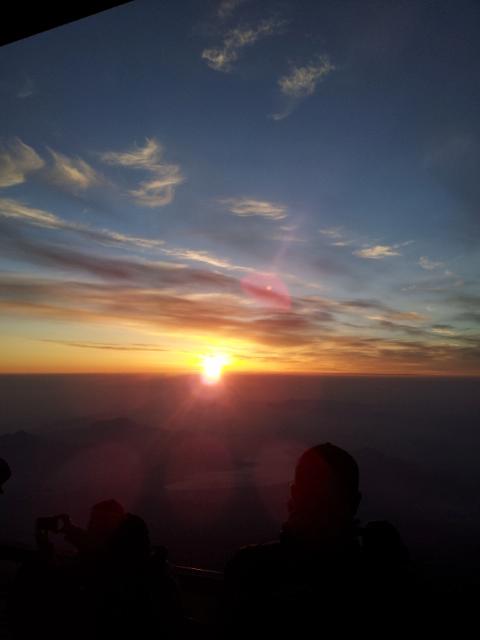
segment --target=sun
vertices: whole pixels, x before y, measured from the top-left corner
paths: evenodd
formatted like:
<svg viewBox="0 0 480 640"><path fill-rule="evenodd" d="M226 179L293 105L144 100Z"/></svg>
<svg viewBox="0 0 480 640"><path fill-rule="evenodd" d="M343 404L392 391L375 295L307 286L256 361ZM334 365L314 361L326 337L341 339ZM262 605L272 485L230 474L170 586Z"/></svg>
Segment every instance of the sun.
<svg viewBox="0 0 480 640"><path fill-rule="evenodd" d="M223 367L228 364L229 364L230 360L228 356L221 354L205 356L202 359L202 378L205 384L215 384L220 381L222 374Z"/></svg>

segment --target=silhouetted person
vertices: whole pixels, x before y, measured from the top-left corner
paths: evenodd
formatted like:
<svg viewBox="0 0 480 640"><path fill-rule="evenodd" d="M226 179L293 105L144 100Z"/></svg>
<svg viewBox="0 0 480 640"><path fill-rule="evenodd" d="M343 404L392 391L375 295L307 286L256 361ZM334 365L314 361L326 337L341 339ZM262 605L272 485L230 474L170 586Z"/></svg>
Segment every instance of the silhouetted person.
<svg viewBox="0 0 480 640"><path fill-rule="evenodd" d="M143 519L136 515L128 513L110 538L101 559L102 564L95 576L95 593L98 598L97 617L95 625L101 638L122 636L143 637L153 632L161 637L170 637L178 631L181 620L180 598L166 560L167 556L165 548L152 549L148 529Z"/></svg>
<svg viewBox="0 0 480 640"><path fill-rule="evenodd" d="M90 516L86 530L72 524L68 515L64 514L60 516L63 520L63 526L60 531L64 534L66 540L74 546L80 554L94 554L104 552L112 537L126 518L126 513L122 505L115 500L111 499L96 503L91 509Z"/></svg>
<svg viewBox="0 0 480 640"><path fill-rule="evenodd" d="M45 518L38 518L35 527L35 537L38 548L28 556L21 565L11 590L9 605L9 616L13 638L20 640L26 640L35 636L42 637L52 635L52 629L72 626L71 638L81 638L79 621L75 617L74 601L78 600L79 588L70 573L70 567L63 564L56 554L54 546L49 537L50 533L58 533L62 527L63 515Z"/></svg>
<svg viewBox="0 0 480 640"><path fill-rule="evenodd" d="M74 525L66 514L37 520L37 542L39 550L35 563L26 568L17 602L17 621L22 605L31 611L36 621L34 629L27 618L26 625L19 621L17 637L22 638L32 637L34 630L37 635L47 634L52 623L56 626L69 625L69 637L96 638L142 637L153 627L157 635L166 638L172 637L181 623L180 602L175 584L169 573L165 549L152 550L147 526L141 517L128 513L116 500L107 500L93 506L86 530ZM77 554L70 562L62 563L57 556L48 537L49 532L63 533L66 540L76 548Z"/></svg>
<svg viewBox="0 0 480 640"><path fill-rule="evenodd" d="M386 522L375 522L361 528L355 518L360 501L358 466L351 455L329 442L307 450L298 460L288 506L289 514L278 541L244 548L229 562L225 572L225 616L226 632L229 637L245 637L252 634L267 637L274 637L279 634L305 632L313 626L319 637L328 633L357 632L363 631L374 635L389 631L392 624L398 624L405 592L407 553L395 529ZM389 616L388 627L383 629L383 619Z"/></svg>
<svg viewBox="0 0 480 640"><path fill-rule="evenodd" d="M3 485L10 479L11 475L11 470L8 464L4 459L0 458L0 494L4 492L3 489Z"/></svg>
<svg viewBox="0 0 480 640"><path fill-rule="evenodd" d="M29 554L25 550L17 548L9 542L5 541L3 537L4 533L3 528L3 521L0 527L0 560L16 563L20 563ZM0 494L4 494L4 485L11 477L12 473L9 464L2 458L0 458ZM2 520L8 516L2 513Z"/></svg>

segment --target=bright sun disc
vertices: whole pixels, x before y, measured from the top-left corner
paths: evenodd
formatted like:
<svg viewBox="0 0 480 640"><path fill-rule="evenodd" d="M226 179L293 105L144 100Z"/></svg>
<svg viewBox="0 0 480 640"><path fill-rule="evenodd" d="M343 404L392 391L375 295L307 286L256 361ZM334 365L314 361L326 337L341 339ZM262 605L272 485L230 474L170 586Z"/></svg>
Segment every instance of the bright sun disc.
<svg viewBox="0 0 480 640"><path fill-rule="evenodd" d="M202 360L202 367L203 371L202 378L205 383L210 384L216 384L221 378L223 368L229 361L228 357L223 355L214 355L212 356L205 356Z"/></svg>

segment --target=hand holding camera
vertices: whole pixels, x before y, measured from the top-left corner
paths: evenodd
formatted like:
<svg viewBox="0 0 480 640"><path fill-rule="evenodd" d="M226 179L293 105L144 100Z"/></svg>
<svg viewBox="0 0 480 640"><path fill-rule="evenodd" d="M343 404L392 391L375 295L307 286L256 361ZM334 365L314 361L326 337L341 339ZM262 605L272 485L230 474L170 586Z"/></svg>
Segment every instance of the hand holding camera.
<svg viewBox="0 0 480 640"><path fill-rule="evenodd" d="M47 534L48 532L57 533L63 533L67 530L70 525L70 517L66 514L59 514L54 516L48 517L41 517L37 519L36 524L36 529L37 533L42 533Z"/></svg>

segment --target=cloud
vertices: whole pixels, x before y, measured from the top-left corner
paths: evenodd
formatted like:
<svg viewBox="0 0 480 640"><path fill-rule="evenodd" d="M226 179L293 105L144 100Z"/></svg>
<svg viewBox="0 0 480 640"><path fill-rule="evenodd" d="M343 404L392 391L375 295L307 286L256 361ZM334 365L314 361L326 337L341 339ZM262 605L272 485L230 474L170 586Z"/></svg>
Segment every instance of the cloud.
<svg viewBox="0 0 480 640"><path fill-rule="evenodd" d="M165 168L164 175L155 179L141 183L139 189L130 191L130 193L135 199L137 203L143 206L154 208L164 206L172 202L176 185L183 181L179 173L171 173L169 169Z"/></svg>
<svg viewBox="0 0 480 640"><path fill-rule="evenodd" d="M343 238L343 234L342 229L341 227L332 227L330 228L323 228L318 230L320 234L324 235L329 238L337 240Z"/></svg>
<svg viewBox="0 0 480 640"><path fill-rule="evenodd" d="M353 300L345 300L336 302L337 309L351 313L360 310L361 314L368 313L367 318L378 321L398 322L397 321L418 323L426 321L427 317L423 314L413 311L404 311L393 308L380 301L373 299L355 299Z"/></svg>
<svg viewBox="0 0 480 640"><path fill-rule="evenodd" d="M33 148L23 143L19 138L15 138L11 143L0 147L0 187L8 187L23 183L25 182L28 173L41 169L44 165L43 159L37 154Z"/></svg>
<svg viewBox="0 0 480 640"><path fill-rule="evenodd" d="M249 272L253 270L251 268L234 265L228 260L217 257L206 251L202 250L198 250L174 248L163 248L162 253L181 259L186 260L205 263L210 265L228 270L233 270Z"/></svg>
<svg viewBox="0 0 480 640"><path fill-rule="evenodd" d="M451 344L443 342L432 342L428 340L394 340L375 337L347 336L336 336L320 343L309 352L312 360L318 359L320 352L328 359L336 355L340 370L352 371L352 367L363 372L378 372L380 366L385 373L410 373L415 374L442 373L478 373L480 369L480 344L478 339L470 344L462 342Z"/></svg>
<svg viewBox="0 0 480 640"><path fill-rule="evenodd" d="M166 347L159 347L158 345L138 343L123 343L119 344L109 343L95 343L87 342L67 341L44 339L41 341L60 345L81 348L101 350L128 351L167 351Z"/></svg>
<svg viewBox="0 0 480 640"><path fill-rule="evenodd" d="M362 249L354 251L353 254L359 257L367 259L382 259L386 257L397 256L402 254L396 250L398 246L382 245L374 245L376 246L369 247Z"/></svg>
<svg viewBox="0 0 480 640"><path fill-rule="evenodd" d="M466 293L462 293L449 296L448 301L449 304L453 304L455 306L459 306L465 309L472 311L480 311L480 295L474 295Z"/></svg>
<svg viewBox="0 0 480 640"><path fill-rule="evenodd" d="M107 164L143 170L151 174L151 178L140 183L139 188L129 192L139 205L154 208L164 206L172 202L176 187L185 180L178 165L165 163L162 158L163 154L163 147L152 137L146 140L144 148L135 148L126 152L106 152L101 155L102 160Z"/></svg>
<svg viewBox="0 0 480 640"><path fill-rule="evenodd" d="M44 244L2 233L0 237L0 253L22 265L20 273L0 276L0 312L4 315L81 323L102 324L113 328L129 326L170 336L179 336L194 340L234 340L243 344L254 360L258 344L267 364L269 350L273 351L271 361L282 355L286 367L297 366L304 371L331 368L349 371L423 371L474 370L480 366L478 340L448 333L455 330L438 318L438 324L431 325L429 319L413 309L396 309L377 299L330 299L317 296L293 297L288 308L281 311L269 303L276 294L260 292L265 299L252 303L249 296L243 295L239 280L228 273L219 273L217 267L225 269L235 266L206 252L172 248L172 257L204 262L204 268L126 257L110 257L104 253L82 252L71 246ZM54 228L67 222L55 216L45 218L42 210L29 208L26 212L42 225ZM457 312L478 309L478 297L458 294ZM77 348L115 350L116 344L71 341L63 341ZM149 350L148 337L143 343L141 337L137 345L124 344L124 349ZM52 269L52 277L39 278L40 266ZM25 265L31 265L37 276L29 275ZM161 251L168 255L169 247L160 247Z"/></svg>
<svg viewBox="0 0 480 640"><path fill-rule="evenodd" d="M396 312L392 311L381 314L372 315L368 315L367 318L373 320L380 322L385 322L392 323L399 321L409 321L415 323L422 322L425 320L425 316L422 315L415 312ZM402 327L405 325L397 325Z"/></svg>
<svg viewBox="0 0 480 640"><path fill-rule="evenodd" d="M230 338L247 343L261 344L271 347L307 347L319 334L320 330L327 331L332 319L329 314L307 317L293 311L279 313L260 309L245 302L245 298L235 294L213 295L184 294L170 288L146 287L127 282L82 282L56 279L40 279L29 275L11 276L0 276L0 311L4 314L88 323L128 326L167 332L169 336L178 335L185 339L191 331L196 335ZM94 348L114 348L110 344L93 345L87 342Z"/></svg>
<svg viewBox="0 0 480 640"><path fill-rule="evenodd" d="M331 241L329 245L339 247L350 246L354 241L345 237L344 231L342 227L331 227L329 228L323 228L318 230L319 233L326 237Z"/></svg>
<svg viewBox="0 0 480 640"><path fill-rule="evenodd" d="M463 321L480 325L480 312L462 312L456 316L456 319Z"/></svg>
<svg viewBox="0 0 480 640"><path fill-rule="evenodd" d="M458 332L453 329L454 328L449 325L445 325L437 324L438 325L433 325L431 331L434 333L447 336L451 336L452 337L457 336Z"/></svg>
<svg viewBox="0 0 480 640"><path fill-rule="evenodd" d="M0 276L0 309L3 314L50 320L54 319L82 323L104 324L110 327L128 326L187 339L196 336L241 340L247 350L247 356L255 360L259 352L263 363L278 361L284 368L297 367L301 370L326 370L377 372L478 372L480 365L480 341L478 336L455 336L454 343L446 332L435 337L435 333L385 320L381 326L388 330L403 331L413 336L407 339L378 337L369 327L358 328L356 334L341 332L346 323L338 321L336 313L383 305L374 300L337 301L313 297L295 301L290 311L280 313L250 305L237 293L219 291L218 284L223 280L211 280L213 290L204 294L192 292L192 270L176 269L188 291L176 291L181 282L169 281L168 267L163 275L157 272L157 282L134 268L128 260L124 265L134 278L130 281L115 276L104 281L84 282L76 280L63 280L57 276L51 279L25 274L4 274ZM57 342L77 348L145 351L163 349L162 345L146 343L100 343L63 340ZM450 325L433 325L432 329L448 329Z"/></svg>
<svg viewBox="0 0 480 640"><path fill-rule="evenodd" d="M224 20L229 18L240 5L244 4L249 0L222 0L219 5L217 10L217 14L220 19Z"/></svg>
<svg viewBox="0 0 480 640"><path fill-rule="evenodd" d="M202 53L202 59L206 60L209 67L217 71L226 72L232 71L233 63L239 59L241 52L245 47L250 46L259 40L278 33L284 23L271 19L260 22L257 26L249 28L242 28L238 27L229 31L224 37L223 44L220 48L216 48L204 49Z"/></svg>
<svg viewBox="0 0 480 640"><path fill-rule="evenodd" d="M443 266L444 266L444 262L438 262L432 261L426 257L425 256L421 256L418 263L422 268L429 271L434 270Z"/></svg>
<svg viewBox="0 0 480 640"><path fill-rule="evenodd" d="M145 147L141 148L135 148L126 152L104 152L101 156L102 160L108 164L136 168L143 168L149 170L154 170L159 163L162 151L161 145L154 139L147 139Z"/></svg>
<svg viewBox="0 0 480 640"><path fill-rule="evenodd" d="M150 238L146 238L124 234L107 229L94 228L84 224L66 220L52 213L39 209L30 207L16 200L0 198L0 216L9 219L15 219L21 222L42 228L60 230L73 232L89 240L93 240L102 243L120 245L133 246L144 249L151 249L156 248L164 244L163 240Z"/></svg>
<svg viewBox="0 0 480 640"><path fill-rule="evenodd" d="M450 289L464 286L464 280L453 273L448 271L447 270L443 276L421 280L420 282L413 283L402 286L400 290L418 293L431 292L439 292L446 291Z"/></svg>
<svg viewBox="0 0 480 640"><path fill-rule="evenodd" d="M452 293L447 296L445 301L449 309L454 312L455 319L464 322L472 323L480 326L480 296L463 292L461 293Z"/></svg>
<svg viewBox="0 0 480 640"><path fill-rule="evenodd" d="M12 219L41 228L72 232L89 240L93 240L100 243L128 247L136 247L142 249L158 249L164 254L175 258L208 264L212 266L234 271L251 272L253 268L235 265L226 259L218 257L206 251L180 248L169 248L164 246L165 241L160 239L140 237L106 229L97 228L73 221L69 221L47 211L30 207L16 200L0 198L0 217Z"/></svg>
<svg viewBox="0 0 480 640"><path fill-rule="evenodd" d="M30 207L17 200L0 198L0 216L7 218L19 219L24 222L32 224L36 226L53 229L66 228L63 226L67 223L56 216L43 210Z"/></svg>
<svg viewBox="0 0 480 640"><path fill-rule="evenodd" d="M332 246L341 247L350 246L353 242L353 240L339 240L331 243Z"/></svg>
<svg viewBox="0 0 480 640"><path fill-rule="evenodd" d="M94 186L101 184L104 180L89 164L80 158L72 158L51 149L49 149L53 161L53 165L49 172L49 176L52 181L61 186L71 188L74 192L79 191L83 191Z"/></svg>
<svg viewBox="0 0 480 640"><path fill-rule="evenodd" d="M258 216L275 220L280 220L286 218L288 214L285 206L268 201L264 201L246 198L229 198L227 199L220 200L221 203L227 205L230 211L231 212L241 217L254 216Z"/></svg>
<svg viewBox="0 0 480 640"><path fill-rule="evenodd" d="M280 78L278 82L281 92L285 95L296 98L304 98L313 94L319 81L331 73L335 68L327 56L321 56L318 62L312 62L305 66L301 67L294 67L289 74Z"/></svg>
<svg viewBox="0 0 480 640"><path fill-rule="evenodd" d="M240 289L238 281L233 277L214 271L187 267L176 263L120 257L112 257L81 251L62 245L33 242L21 237L17 234L3 232L0 236L0 249L2 255L37 267L41 266L84 274L107 281L111 283L129 283L147 287L177 287L236 292Z"/></svg>
<svg viewBox="0 0 480 640"><path fill-rule="evenodd" d="M271 116L275 120L281 120L287 117L300 102L314 93L319 82L322 81L335 70L335 66L331 63L328 55L323 55L303 66L294 66L288 74L279 78L278 83L281 94L289 99L286 108L282 111Z"/></svg>
<svg viewBox="0 0 480 640"><path fill-rule="evenodd" d="M35 85L32 79L27 76L22 86L17 94L17 98L21 99L25 99L31 97L35 92Z"/></svg>

